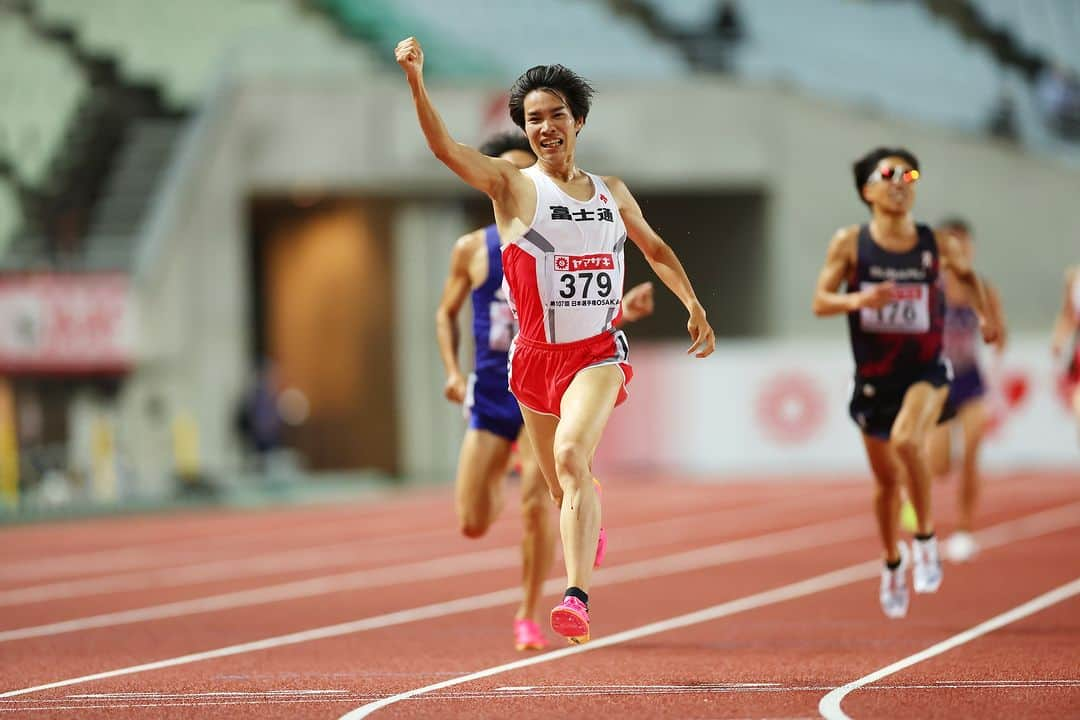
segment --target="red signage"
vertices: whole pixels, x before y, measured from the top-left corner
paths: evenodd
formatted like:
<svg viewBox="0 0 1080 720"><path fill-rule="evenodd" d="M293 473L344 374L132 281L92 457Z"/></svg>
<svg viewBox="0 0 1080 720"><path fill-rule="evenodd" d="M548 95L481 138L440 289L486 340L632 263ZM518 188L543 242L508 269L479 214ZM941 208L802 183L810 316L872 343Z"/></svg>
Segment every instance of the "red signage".
<svg viewBox="0 0 1080 720"><path fill-rule="evenodd" d="M556 270L582 271L595 270L614 270L614 261L612 253L600 253L602 254L581 255L575 256L557 255L554 262Z"/></svg>
<svg viewBox="0 0 1080 720"><path fill-rule="evenodd" d="M133 362L131 305L128 276L115 273L79 274L44 273L34 274L0 275L0 372L11 374L18 373L120 373L129 369Z"/></svg>

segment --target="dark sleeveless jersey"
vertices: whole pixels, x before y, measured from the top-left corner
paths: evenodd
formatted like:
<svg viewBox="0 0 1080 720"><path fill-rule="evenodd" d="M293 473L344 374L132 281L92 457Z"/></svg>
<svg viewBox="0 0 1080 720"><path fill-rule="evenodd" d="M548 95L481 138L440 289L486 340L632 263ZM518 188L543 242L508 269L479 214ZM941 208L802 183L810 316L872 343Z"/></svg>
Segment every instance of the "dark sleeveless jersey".
<svg viewBox="0 0 1080 720"><path fill-rule="evenodd" d="M916 226L918 241L910 251L902 253L889 252L874 242L868 225L860 226L857 244L857 263L847 282L847 293L854 293L873 285L892 280L897 284L897 301L880 309L865 308L847 314L857 376L866 378L910 375L941 361L945 313L944 287L941 281L938 248L932 229L922 224Z"/></svg>
<svg viewBox="0 0 1080 720"><path fill-rule="evenodd" d="M504 388L508 387L508 354L511 342L516 332L516 324L502 288L503 270L500 238L495 225L490 225L485 230L485 238L488 261L488 272L484 282L472 291L473 323L476 356L475 367L477 374L491 373Z"/></svg>

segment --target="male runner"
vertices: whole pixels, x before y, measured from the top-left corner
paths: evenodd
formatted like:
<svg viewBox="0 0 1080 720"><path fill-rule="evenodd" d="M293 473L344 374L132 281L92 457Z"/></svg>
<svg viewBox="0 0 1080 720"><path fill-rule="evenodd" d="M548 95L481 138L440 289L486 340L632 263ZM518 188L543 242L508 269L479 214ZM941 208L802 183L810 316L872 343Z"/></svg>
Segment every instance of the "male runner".
<svg viewBox="0 0 1080 720"><path fill-rule="evenodd" d="M526 133L539 162L525 171L453 140L432 103L423 82L423 51L414 37L398 44L395 54L409 81L420 126L434 155L471 186L490 196L503 248L504 275L521 328L511 347L511 388L520 405L533 448L552 495L561 504L560 527L569 585L562 602L551 611L552 629L576 643L589 640L588 590L600 525L600 510L591 467L592 458L613 408L627 397L626 385L631 376L626 338L615 326L622 297L625 240L629 238L642 251L652 268L688 309L689 352L704 358L715 349L714 333L675 252L651 229L626 185L618 178L593 175L575 166L576 137L586 122L592 89L583 79L561 65L532 67L516 81L510 93L510 116Z"/></svg>
<svg viewBox="0 0 1080 720"><path fill-rule="evenodd" d="M940 424L929 436L929 454L931 469L935 477L942 478L948 474L951 464L951 425L958 424L963 432L963 451L958 499L959 516L956 530L945 543L946 555L954 562L967 562L977 553L978 548L973 535L975 507L980 489L978 456L990 419L984 398L986 388L978 362L979 322L971 303L970 291L959 284L950 273L945 278L946 310L944 332L944 353L953 370L948 403L956 412L955 423ZM974 260L974 244L969 224L962 219L952 218L939 225L938 231L954 236L958 241L962 252L969 263ZM983 283L989 302L988 308L1000 333L994 344L999 356L1005 349L1006 331L999 294L984 278Z"/></svg>
<svg viewBox="0 0 1080 720"><path fill-rule="evenodd" d="M548 645L537 619L537 602L553 556L554 538L547 511L548 488L524 433L521 412L508 386L508 352L517 327L503 290L501 246L494 224L461 236L454 246L449 272L436 316L437 340L447 376L444 393L448 400L465 405L470 422L461 447L455 485L457 512L462 533L469 538L483 537L501 510L503 482L515 441L521 466L521 509L523 522L522 559L523 598L512 626L517 650L542 650ZM480 148L485 155L501 158L523 169L537 161L525 135L516 131L496 135ZM458 363L458 313L471 293L475 352L474 371L467 380ZM652 283L643 283L630 290L623 299L623 321L633 321L653 311ZM603 542L598 543L595 564L602 560Z"/></svg>
<svg viewBox="0 0 1080 720"><path fill-rule="evenodd" d="M906 473L919 524L914 543L914 585L917 593L936 592L943 578L934 532L930 498L930 476L926 455L926 436L943 417L951 372L942 354L945 307L940 275L950 271L970 294L973 307L982 319L984 340L991 341L997 336L991 319L986 317L983 288L955 238L915 222L911 214L919 172L918 159L904 149L877 148L858 160L853 168L856 189L873 216L868 224L845 227L833 236L811 305L818 316L847 313L856 369L850 414L861 429L865 449L876 480L875 511L885 555L879 599L883 610L890 619L905 616L908 606L906 547L897 541L898 479ZM841 283L846 283L846 292L838 292Z"/></svg>

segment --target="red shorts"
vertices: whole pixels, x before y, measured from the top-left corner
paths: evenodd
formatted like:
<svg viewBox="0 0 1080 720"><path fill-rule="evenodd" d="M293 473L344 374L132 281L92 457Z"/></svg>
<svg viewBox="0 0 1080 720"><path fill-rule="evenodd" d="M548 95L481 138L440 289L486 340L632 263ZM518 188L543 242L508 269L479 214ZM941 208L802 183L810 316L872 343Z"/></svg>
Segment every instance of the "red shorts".
<svg viewBox="0 0 1080 720"><path fill-rule="evenodd" d="M534 341L519 337L515 338L510 355L510 389L519 402L532 411L559 417L562 397L577 374L587 368L613 364L618 365L624 377L615 405L621 404L628 396L627 386L634 374L628 360L628 345L624 334L620 331L613 334L606 333L575 342L554 344Z"/></svg>

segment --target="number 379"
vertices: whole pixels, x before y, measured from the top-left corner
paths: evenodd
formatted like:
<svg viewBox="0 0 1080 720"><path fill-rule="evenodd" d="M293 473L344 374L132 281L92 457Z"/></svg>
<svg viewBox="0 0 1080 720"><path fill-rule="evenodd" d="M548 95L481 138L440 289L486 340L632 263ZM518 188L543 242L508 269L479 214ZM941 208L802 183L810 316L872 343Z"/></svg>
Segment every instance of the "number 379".
<svg viewBox="0 0 1080 720"><path fill-rule="evenodd" d="M611 295L613 285L611 276L605 272L579 272L575 273L566 273L560 276L563 286L559 293L562 298L567 299L576 297L579 283L582 287L580 297L587 300L595 278L595 289L597 297L605 298Z"/></svg>

